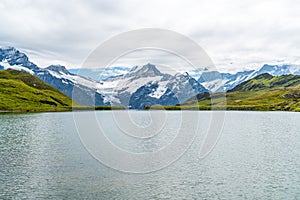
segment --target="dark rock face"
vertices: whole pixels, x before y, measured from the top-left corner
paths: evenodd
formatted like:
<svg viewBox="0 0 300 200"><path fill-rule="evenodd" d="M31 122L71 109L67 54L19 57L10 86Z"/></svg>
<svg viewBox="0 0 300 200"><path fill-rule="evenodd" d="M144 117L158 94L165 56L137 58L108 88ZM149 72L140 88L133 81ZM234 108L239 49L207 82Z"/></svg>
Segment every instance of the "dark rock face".
<svg viewBox="0 0 300 200"><path fill-rule="evenodd" d="M129 107L133 109L143 109L147 106L157 105L175 105L179 103L178 99L177 98L173 92L169 89L167 89L164 95L157 99L148 95L153 92L153 89L157 89L158 88L158 84L156 83L154 84L150 84L140 87L136 92L131 95L129 102Z"/></svg>

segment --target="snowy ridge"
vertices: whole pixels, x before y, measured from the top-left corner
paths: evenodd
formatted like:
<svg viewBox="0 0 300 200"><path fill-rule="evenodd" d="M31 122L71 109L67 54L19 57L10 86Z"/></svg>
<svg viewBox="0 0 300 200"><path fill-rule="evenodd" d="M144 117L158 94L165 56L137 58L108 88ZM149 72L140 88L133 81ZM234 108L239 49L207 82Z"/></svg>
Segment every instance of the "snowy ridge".
<svg viewBox="0 0 300 200"><path fill-rule="evenodd" d="M54 77L65 80L68 80L78 85L82 85L86 87L96 89L100 87L101 83L96 81L79 76L69 74L61 73L57 73L56 71L48 70L49 73Z"/></svg>
<svg viewBox="0 0 300 200"><path fill-rule="evenodd" d="M23 71L27 72L31 74L33 74L35 73L31 70L27 68L22 66L23 65L11 65L6 61L8 60L4 60L0 62L0 66L2 66L4 70L5 69L9 69L9 68L21 71Z"/></svg>

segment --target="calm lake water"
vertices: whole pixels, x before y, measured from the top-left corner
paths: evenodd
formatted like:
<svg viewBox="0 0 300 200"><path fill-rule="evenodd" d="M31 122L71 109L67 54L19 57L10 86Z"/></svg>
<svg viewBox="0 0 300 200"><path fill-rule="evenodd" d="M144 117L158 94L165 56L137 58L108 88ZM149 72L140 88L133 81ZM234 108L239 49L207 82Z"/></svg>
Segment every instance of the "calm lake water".
<svg viewBox="0 0 300 200"><path fill-rule="evenodd" d="M82 144L77 133L72 113L51 113L7 115L0 115L0 199L127 199L300 199L300 113L276 112L226 112L223 130L220 139L211 153L203 159L199 159L199 152L201 144L210 123L212 112L200 112L200 125L199 132L191 146L180 159L162 170L145 174L138 174L124 173L110 168L100 163L90 155ZM154 142L144 141L135 144L130 140L118 133L107 136L115 143L122 148L139 152L147 151L151 152L165 145L166 141L172 139L174 131L178 125L175 117L181 113L174 111L167 114L175 119L166 123L164 136ZM96 112L96 116L100 121L104 119L109 121L102 125L114 131L113 123L109 123L110 111ZM138 113L137 116L147 116L147 112L139 111L130 111ZM192 127L186 126L186 133L190 132Z"/></svg>

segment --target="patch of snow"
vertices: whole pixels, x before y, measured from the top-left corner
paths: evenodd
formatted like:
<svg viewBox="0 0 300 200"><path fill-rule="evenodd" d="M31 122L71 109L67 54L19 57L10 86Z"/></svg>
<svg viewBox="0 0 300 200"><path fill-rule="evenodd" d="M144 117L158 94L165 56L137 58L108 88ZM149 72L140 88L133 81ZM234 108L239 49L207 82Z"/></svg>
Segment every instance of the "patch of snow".
<svg viewBox="0 0 300 200"><path fill-rule="evenodd" d="M66 84L70 84L68 82L62 79L62 83Z"/></svg>
<svg viewBox="0 0 300 200"><path fill-rule="evenodd" d="M136 79L121 79L118 84L118 90L124 90L130 93L131 94L135 92L142 86L150 82L160 81L163 77L164 76L154 76L152 77L143 77Z"/></svg>
<svg viewBox="0 0 300 200"><path fill-rule="evenodd" d="M157 87L156 90L148 96L159 99L162 95L164 95L168 88L167 85L168 82L166 81L162 82L161 81L158 85L158 89Z"/></svg>
<svg viewBox="0 0 300 200"><path fill-rule="evenodd" d="M100 90L99 93L102 92L101 94L105 95L104 96L104 100L103 98L105 104L106 103L111 103L113 105L120 105L121 103L119 99L115 97L116 96L112 94L108 95L103 94L102 90L101 92Z"/></svg>
<svg viewBox="0 0 300 200"><path fill-rule="evenodd" d="M291 73L294 74L299 73L300 71L300 66L298 65L290 65L289 68Z"/></svg>
<svg viewBox="0 0 300 200"><path fill-rule="evenodd" d="M75 75L67 74L60 72L60 73L50 70L47 71L53 76L59 79L66 79L71 81L75 83L76 84L82 85L89 88L95 89L99 88L101 84L99 82L87 79L83 77Z"/></svg>
<svg viewBox="0 0 300 200"><path fill-rule="evenodd" d="M27 68L20 65L10 65L6 60L2 60L4 61L0 62L0 65L4 67L4 69L8 69L9 68L21 71L23 71L27 72L31 74L33 74L35 73L31 70Z"/></svg>
<svg viewBox="0 0 300 200"><path fill-rule="evenodd" d="M217 79L209 82L205 82L201 83L205 88L213 92L217 91L218 89L222 88L227 81L228 80L219 79Z"/></svg>

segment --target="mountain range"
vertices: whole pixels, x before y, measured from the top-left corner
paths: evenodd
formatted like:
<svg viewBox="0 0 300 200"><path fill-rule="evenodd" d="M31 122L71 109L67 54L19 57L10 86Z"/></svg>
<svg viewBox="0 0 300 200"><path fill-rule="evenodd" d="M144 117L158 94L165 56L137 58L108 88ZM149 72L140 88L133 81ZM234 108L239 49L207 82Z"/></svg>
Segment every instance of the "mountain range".
<svg viewBox="0 0 300 200"><path fill-rule="evenodd" d="M180 107L171 109L216 109L239 110L262 110L266 111L271 110L296 111L300 111L300 75L293 75L291 74L287 75L273 76L267 73L263 73L253 78L238 85L234 88L226 93L226 98L221 98L225 95L220 95L222 92L212 94L206 93L200 93L197 95L182 103Z"/></svg>
<svg viewBox="0 0 300 200"><path fill-rule="evenodd" d="M291 74L300 75L300 66L298 65L285 64L277 65L271 65L265 64L258 70L248 70L242 71L235 73L224 73L216 71L211 71L206 68L200 69L200 68L189 71L186 72L201 84L208 90L212 92L227 91L232 89L239 84L252 78L256 76L264 73L268 73L274 76L278 76L282 75ZM75 74L79 74L90 78L94 80L104 80L110 77L116 76L130 72L130 68L126 67L122 67L117 67L96 69L90 69L86 68L82 69L70 69L69 71Z"/></svg>
<svg viewBox="0 0 300 200"><path fill-rule="evenodd" d="M264 65L260 70L252 70L239 72L234 74L226 73L220 73L216 71L200 70L196 70L199 74L190 72L193 76L189 75L189 72L173 74L162 73L158 67L149 63L142 66L135 66L131 68L118 66L120 67L93 69L74 69L69 71L64 66L58 65L51 65L45 68L38 67L37 65L30 61L26 54L12 47L0 48L0 69L6 69L10 68L27 72L37 77L61 91L69 97L82 104L90 106L107 105L121 105L135 109L142 109L146 106L158 104L163 105L173 105L181 103L200 93L207 92L217 92L230 91L238 85L255 77L261 74L268 73L274 76L278 76L286 74L300 74L300 67L296 65ZM200 78L194 79L200 76Z"/></svg>
<svg viewBox="0 0 300 200"><path fill-rule="evenodd" d="M265 64L258 70L250 70L234 73L236 74L226 73L220 73L216 71L205 71L203 72L198 80L198 82L202 84L209 90L214 92L221 91L227 91L232 89L236 86L246 81L259 75L264 73L268 73L274 76L279 76L288 74L292 74L299 75L300 73L300 66L296 65L282 64L284 65L271 65Z"/></svg>

